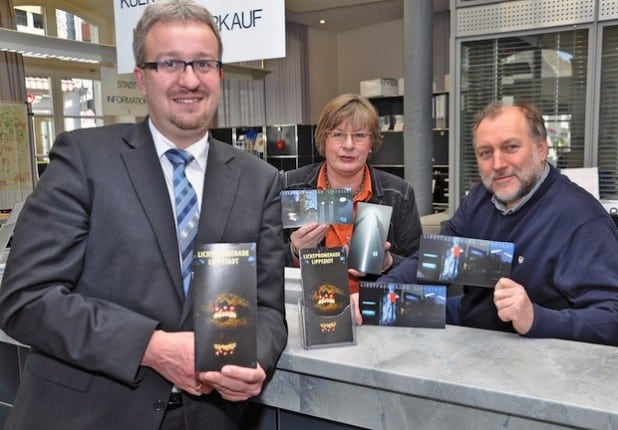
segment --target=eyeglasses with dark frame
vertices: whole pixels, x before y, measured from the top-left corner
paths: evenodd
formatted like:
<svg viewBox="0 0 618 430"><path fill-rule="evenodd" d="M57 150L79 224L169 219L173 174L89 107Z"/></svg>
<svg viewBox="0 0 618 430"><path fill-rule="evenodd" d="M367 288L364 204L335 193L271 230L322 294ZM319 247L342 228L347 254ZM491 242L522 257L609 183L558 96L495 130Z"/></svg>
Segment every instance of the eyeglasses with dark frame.
<svg viewBox="0 0 618 430"><path fill-rule="evenodd" d="M187 66L191 66L195 73L204 75L212 71L220 71L224 65L221 61L210 59L198 59L189 61L170 59L168 60L164 60L152 62L144 62L138 65L139 68L144 69L150 69L163 72L172 75L183 74Z"/></svg>
<svg viewBox="0 0 618 430"><path fill-rule="evenodd" d="M346 132L338 130L332 130L327 133L331 140L336 143L342 143L346 140L348 136L351 136L353 143L364 143L370 138L372 134L367 132Z"/></svg>

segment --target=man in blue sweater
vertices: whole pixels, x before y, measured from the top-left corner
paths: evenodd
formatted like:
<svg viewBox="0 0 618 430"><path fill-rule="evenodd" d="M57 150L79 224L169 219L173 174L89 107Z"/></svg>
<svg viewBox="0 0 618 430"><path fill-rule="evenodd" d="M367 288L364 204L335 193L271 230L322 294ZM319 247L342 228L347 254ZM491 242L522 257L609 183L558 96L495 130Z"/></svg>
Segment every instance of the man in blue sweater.
<svg viewBox="0 0 618 430"><path fill-rule="evenodd" d="M465 286L459 310L461 324L473 327L515 332L528 337L550 337L614 345L618 345L618 231L611 218L593 196L572 182L546 161L548 150L546 131L542 116L536 107L526 104L510 106L494 101L478 115L473 130L473 142L482 183L475 186L461 202L458 209L442 230L441 234L515 243L511 278L501 278L493 289ZM411 257L379 280L387 282L416 282L417 257Z"/></svg>

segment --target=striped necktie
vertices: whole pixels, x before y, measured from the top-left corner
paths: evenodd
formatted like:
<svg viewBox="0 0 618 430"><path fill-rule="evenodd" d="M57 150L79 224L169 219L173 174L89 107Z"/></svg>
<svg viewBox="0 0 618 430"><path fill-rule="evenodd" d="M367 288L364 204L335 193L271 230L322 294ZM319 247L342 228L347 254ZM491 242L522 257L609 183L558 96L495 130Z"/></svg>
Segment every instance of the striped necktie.
<svg viewBox="0 0 618 430"><path fill-rule="evenodd" d="M196 193L185 175L185 168L193 159L192 155L184 151L176 149L170 149L164 153L173 165L173 182L176 212L177 236L182 265L183 285L185 296L188 292L191 276L191 266L193 258L193 249L197 231L199 217L197 199Z"/></svg>

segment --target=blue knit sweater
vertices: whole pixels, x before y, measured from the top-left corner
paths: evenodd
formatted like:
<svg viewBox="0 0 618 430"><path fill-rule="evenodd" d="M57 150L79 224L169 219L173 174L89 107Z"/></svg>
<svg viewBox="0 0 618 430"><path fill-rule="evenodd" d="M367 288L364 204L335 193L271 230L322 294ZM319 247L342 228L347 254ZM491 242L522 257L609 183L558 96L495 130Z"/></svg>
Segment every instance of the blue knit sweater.
<svg viewBox="0 0 618 430"><path fill-rule="evenodd" d="M526 336L559 338L618 345L618 231L611 218L595 198L552 167L549 175L531 199L515 212L504 216L491 202L491 195L482 184L476 185L462 201L459 208L443 229L442 234L498 241L513 242L515 246L511 277L515 281L524 286L534 306L534 322ZM493 289L465 286L465 294L461 304L461 324L467 326L508 331L513 331L512 323L499 320L493 300ZM394 282L414 282L417 262L412 258L392 270L383 280Z"/></svg>

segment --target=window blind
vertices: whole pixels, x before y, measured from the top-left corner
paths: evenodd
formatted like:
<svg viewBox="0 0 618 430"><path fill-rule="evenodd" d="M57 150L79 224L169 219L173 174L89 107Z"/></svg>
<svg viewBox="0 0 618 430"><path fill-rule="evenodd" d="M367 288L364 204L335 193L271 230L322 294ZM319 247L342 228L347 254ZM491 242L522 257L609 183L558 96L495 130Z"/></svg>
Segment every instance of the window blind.
<svg viewBox="0 0 618 430"><path fill-rule="evenodd" d="M599 109L598 141L597 164L599 172L599 194L601 199L618 199L618 67L618 26L608 26L603 29L601 67Z"/></svg>
<svg viewBox="0 0 618 430"><path fill-rule="evenodd" d="M585 110L587 69L588 29L570 31L505 37L494 39L462 42L460 118L459 142L460 166L459 172L460 196L464 196L467 191L480 180L472 144L471 130L475 114L494 99L509 101L523 99L538 106L545 119L549 140L549 161L559 167L583 167L584 157ZM618 125L618 112L614 122Z"/></svg>

